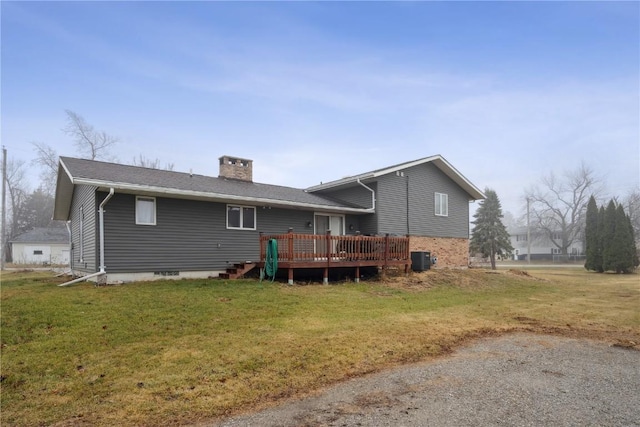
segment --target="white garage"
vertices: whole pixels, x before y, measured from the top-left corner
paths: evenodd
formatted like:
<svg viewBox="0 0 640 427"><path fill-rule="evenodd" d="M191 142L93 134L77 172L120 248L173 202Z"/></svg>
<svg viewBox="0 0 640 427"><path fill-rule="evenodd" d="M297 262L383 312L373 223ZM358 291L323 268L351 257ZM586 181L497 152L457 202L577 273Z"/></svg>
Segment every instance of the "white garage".
<svg viewBox="0 0 640 427"><path fill-rule="evenodd" d="M66 228L35 228L17 236L10 241L12 254L12 263L17 264L42 265L68 265L70 257L70 251L69 236Z"/></svg>

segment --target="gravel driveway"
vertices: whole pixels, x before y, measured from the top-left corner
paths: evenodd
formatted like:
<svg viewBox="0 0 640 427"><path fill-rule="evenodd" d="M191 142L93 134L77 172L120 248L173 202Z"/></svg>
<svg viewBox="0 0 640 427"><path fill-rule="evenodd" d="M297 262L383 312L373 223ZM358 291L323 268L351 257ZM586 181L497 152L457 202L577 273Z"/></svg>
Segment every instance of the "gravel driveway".
<svg viewBox="0 0 640 427"><path fill-rule="evenodd" d="M226 420L214 426L488 426L640 426L640 352L600 342L534 334L513 334L500 337L479 340L443 359L404 367L348 381L327 389L316 396L286 403L280 406L256 413Z"/></svg>

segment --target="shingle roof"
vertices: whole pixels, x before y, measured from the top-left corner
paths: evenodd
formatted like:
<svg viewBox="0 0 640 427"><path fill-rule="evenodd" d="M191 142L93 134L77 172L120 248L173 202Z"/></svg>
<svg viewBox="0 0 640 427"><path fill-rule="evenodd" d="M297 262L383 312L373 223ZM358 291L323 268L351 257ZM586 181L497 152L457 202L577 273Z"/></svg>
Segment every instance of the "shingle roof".
<svg viewBox="0 0 640 427"><path fill-rule="evenodd" d="M64 228L57 228L35 228L29 231L22 233L11 240L11 243L60 243L64 244L69 243L69 236L68 231Z"/></svg>
<svg viewBox="0 0 640 427"><path fill-rule="evenodd" d="M309 193L303 189L193 174L75 158L61 156L57 192L62 190L61 180L65 179L62 175L64 170L71 185L80 184L92 185L106 189L111 188L132 193L151 194L164 194L190 198L202 198L207 199L272 204L276 206L294 206L314 208L322 208L339 211L366 211L361 207L334 200L318 195ZM54 218L62 219L57 205ZM60 195L56 193L56 206ZM67 185L66 191L73 187Z"/></svg>

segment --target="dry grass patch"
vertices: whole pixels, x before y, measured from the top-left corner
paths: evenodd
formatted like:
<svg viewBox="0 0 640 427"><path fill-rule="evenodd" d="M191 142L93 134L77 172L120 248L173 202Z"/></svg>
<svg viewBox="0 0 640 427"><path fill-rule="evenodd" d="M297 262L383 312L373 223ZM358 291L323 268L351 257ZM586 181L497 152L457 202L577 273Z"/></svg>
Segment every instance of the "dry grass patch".
<svg viewBox="0 0 640 427"><path fill-rule="evenodd" d="M637 348L640 338L638 276L595 275L578 270L499 271L473 270L434 270L371 282L308 286L296 286L248 281L189 280L140 283L109 287L94 287L90 283L62 289L54 285L62 281L40 273L3 274L1 296L2 398L1 425L184 425L270 405L294 395L301 395L345 379L400 364L442 355L466 340L480 336L523 330L604 339L621 346Z"/></svg>

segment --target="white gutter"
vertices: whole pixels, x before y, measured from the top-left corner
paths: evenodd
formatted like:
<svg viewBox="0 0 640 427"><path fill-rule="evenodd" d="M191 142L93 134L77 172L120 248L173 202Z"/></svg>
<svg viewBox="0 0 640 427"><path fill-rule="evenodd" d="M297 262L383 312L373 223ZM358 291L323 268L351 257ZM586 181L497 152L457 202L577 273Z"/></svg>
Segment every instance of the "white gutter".
<svg viewBox="0 0 640 427"><path fill-rule="evenodd" d="M113 196L115 191L113 187L111 187L109 193L102 202L99 206L99 213L100 251L100 272L105 273L104 238L104 207L111 197Z"/></svg>
<svg viewBox="0 0 640 427"><path fill-rule="evenodd" d="M360 181L359 177L356 181L357 183L363 187L371 192L372 200L372 205L371 210L374 211L375 211L376 203L375 191L371 188L366 185Z"/></svg>
<svg viewBox="0 0 640 427"><path fill-rule="evenodd" d="M371 213L370 209L343 207L304 202L284 201L259 197L244 196L188 190L179 190L171 188L111 182L82 178L73 180L74 185L88 185L95 186L99 188L116 188L121 192L136 194L161 195L167 195L181 197L190 199L194 198L222 202L243 202L251 204L272 206L293 207L326 211L331 212L341 212L359 214Z"/></svg>
<svg viewBox="0 0 640 427"><path fill-rule="evenodd" d="M109 193L101 203L99 206L99 222L100 244L100 262L99 271L90 275L81 277L62 284L58 285L60 287L69 286L69 285L88 280L88 279L106 274L105 268L104 243L104 207L109 200L114 194L115 191L114 188L110 188Z"/></svg>

